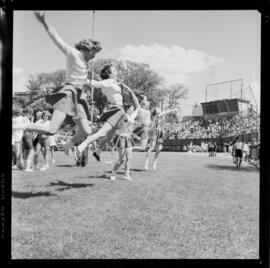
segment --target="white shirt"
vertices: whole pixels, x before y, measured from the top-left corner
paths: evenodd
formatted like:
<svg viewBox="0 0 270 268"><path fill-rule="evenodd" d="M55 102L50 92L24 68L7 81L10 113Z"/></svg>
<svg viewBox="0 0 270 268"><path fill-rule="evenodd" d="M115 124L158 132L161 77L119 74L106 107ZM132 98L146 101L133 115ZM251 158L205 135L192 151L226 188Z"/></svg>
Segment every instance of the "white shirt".
<svg viewBox="0 0 270 268"><path fill-rule="evenodd" d="M48 31L49 35L52 39L54 42L67 57L66 64L66 74L65 81L74 85L81 86L86 83L86 81L88 73L88 64L83 55L82 52L75 48L65 43L57 33L53 27L49 27Z"/></svg>
<svg viewBox="0 0 270 268"><path fill-rule="evenodd" d="M122 136L129 136L132 132L134 128L135 122L135 118L137 117L139 109L137 109L130 115L131 114L126 114L126 119L128 119L124 122L122 127L118 130L117 129L117 134L121 135Z"/></svg>
<svg viewBox="0 0 270 268"><path fill-rule="evenodd" d="M103 94L106 95L109 103L121 106L123 106L123 100L121 92L121 89L119 85L115 79L105 79L100 81L92 80L91 81L91 86L98 88L101 88Z"/></svg>
<svg viewBox="0 0 270 268"><path fill-rule="evenodd" d="M19 130L13 130L12 135L12 143L14 146L15 142L20 142L22 139L24 131L21 129L17 129ZM12 119L12 124L21 124L30 123L30 121L27 117L19 116Z"/></svg>
<svg viewBox="0 0 270 268"><path fill-rule="evenodd" d="M150 110L147 110L143 108L142 108L139 110L138 117L137 117L141 123L147 125L151 124L151 117Z"/></svg>

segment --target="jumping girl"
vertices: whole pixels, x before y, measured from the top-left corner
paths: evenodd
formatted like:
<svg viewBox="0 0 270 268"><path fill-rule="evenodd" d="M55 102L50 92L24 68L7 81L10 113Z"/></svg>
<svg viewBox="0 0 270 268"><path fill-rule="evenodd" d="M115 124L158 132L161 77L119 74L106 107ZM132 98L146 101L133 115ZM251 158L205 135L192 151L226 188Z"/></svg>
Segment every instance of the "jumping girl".
<svg viewBox="0 0 270 268"><path fill-rule="evenodd" d="M83 85L87 83L88 69L88 61L94 58L95 56L101 49L100 43L91 39L85 39L76 44L74 48L65 43L56 32L53 27L49 26L45 17L45 12L37 11L34 14L40 23L42 24L49 35L58 48L64 53L67 59L65 84L54 89L53 92L45 97L46 102L47 102L53 106L53 115L49 126L44 126L37 123L32 123L25 126L17 126L17 128L22 128L38 132L47 135L54 135L64 121L67 115L72 116L78 127L78 131L64 146L64 151L68 154L71 146L91 133L91 128L89 127L88 120L90 120L89 110L86 99L86 94L83 89Z"/></svg>
<svg viewBox="0 0 270 268"><path fill-rule="evenodd" d="M97 88L101 88L102 93L108 98L108 103L103 112L100 118L100 122L105 122L103 126L95 133L87 137L78 147L78 150L80 154L85 148L89 144L90 144L98 139L103 138L107 138L111 137L115 130L120 126L124 119L125 113L123 106L123 98L121 92L121 88L119 84L116 80L116 69L114 66L106 65L101 71L100 76L102 80L100 81L91 80L91 86Z"/></svg>

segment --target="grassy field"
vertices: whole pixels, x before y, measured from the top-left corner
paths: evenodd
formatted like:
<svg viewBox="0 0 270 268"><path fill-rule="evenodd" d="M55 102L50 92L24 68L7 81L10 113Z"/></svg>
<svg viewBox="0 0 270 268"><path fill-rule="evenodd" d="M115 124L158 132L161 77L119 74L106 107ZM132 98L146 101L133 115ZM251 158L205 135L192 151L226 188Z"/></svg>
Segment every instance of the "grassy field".
<svg viewBox="0 0 270 268"><path fill-rule="evenodd" d="M145 153L135 153L132 168L132 182L121 179L114 181L107 179L117 154L103 153L101 162L96 162L91 155L87 167L76 167L74 159L66 156L61 152L56 153L56 163L48 171L28 173L17 170L12 170L12 259L131 259L196 258L258 259L259 243L259 173L255 166L249 166L238 169L233 166L231 157L220 154L215 158L210 158L205 153L197 154L170 152L162 152L160 156L159 170L142 171Z"/></svg>

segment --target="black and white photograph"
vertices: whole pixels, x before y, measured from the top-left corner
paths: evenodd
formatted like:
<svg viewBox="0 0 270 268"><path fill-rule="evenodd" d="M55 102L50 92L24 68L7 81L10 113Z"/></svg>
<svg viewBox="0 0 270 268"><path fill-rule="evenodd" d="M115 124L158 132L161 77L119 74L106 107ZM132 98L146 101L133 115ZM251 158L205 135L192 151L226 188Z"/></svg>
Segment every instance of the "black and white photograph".
<svg viewBox="0 0 270 268"><path fill-rule="evenodd" d="M161 259L201 259L258 260L260 256L260 191L261 119L261 13L257 10L14 10L12 34L12 99L11 220L11 260L18 260Z"/></svg>

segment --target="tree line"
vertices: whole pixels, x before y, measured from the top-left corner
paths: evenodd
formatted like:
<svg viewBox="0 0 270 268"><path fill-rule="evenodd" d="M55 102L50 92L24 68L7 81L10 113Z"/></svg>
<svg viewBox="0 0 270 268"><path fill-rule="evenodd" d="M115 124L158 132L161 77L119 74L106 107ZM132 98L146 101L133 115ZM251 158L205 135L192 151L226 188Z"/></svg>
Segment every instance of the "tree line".
<svg viewBox="0 0 270 268"><path fill-rule="evenodd" d="M137 63L129 61L121 61L110 59L99 59L94 61L93 79L100 80L99 75L101 70L105 64L111 64L116 65L118 80L131 88L140 100L142 95L146 96L150 103L150 108L159 106L161 105L163 109L181 109L179 101L184 98L186 98L189 91L184 85L179 83L169 86L165 86L164 79L161 75L151 69L149 65L144 63ZM48 73L39 73L30 76L26 87L30 94L29 101L22 99L14 99L13 103L14 107L19 107L30 111L52 110L52 107L44 101L44 96L52 91L52 89L64 83L65 79L65 70L58 70ZM93 95L94 107L94 114L96 115L101 113L105 106L107 101L106 96L102 94L101 89L95 89ZM131 97L127 91L123 90L123 95L124 103L130 103ZM84 85L86 92L89 92L88 97L89 104L92 104L91 95L91 87L88 85ZM172 115L167 119L172 120L178 120ZM90 69L89 74L89 78L91 78L92 72Z"/></svg>

